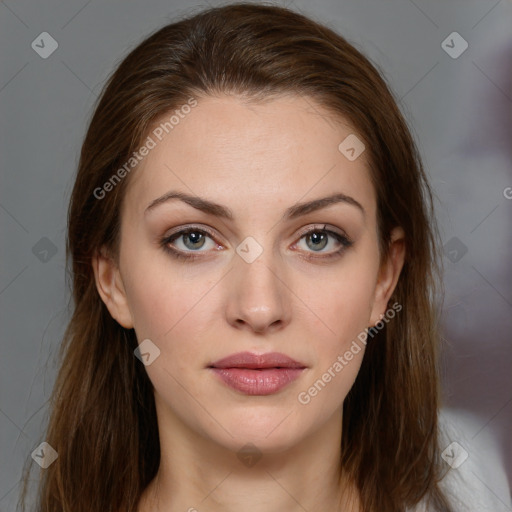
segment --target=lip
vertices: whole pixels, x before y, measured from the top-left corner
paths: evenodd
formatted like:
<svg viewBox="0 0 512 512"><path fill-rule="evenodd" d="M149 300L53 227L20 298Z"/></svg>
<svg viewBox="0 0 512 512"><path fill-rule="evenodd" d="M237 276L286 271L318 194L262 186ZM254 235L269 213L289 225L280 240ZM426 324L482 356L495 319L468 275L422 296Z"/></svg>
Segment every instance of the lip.
<svg viewBox="0 0 512 512"><path fill-rule="evenodd" d="M247 352L241 352L224 358L212 363L209 367L226 385L246 395L259 395L264 396L276 393L298 378L302 373L306 366L283 354L275 352L260 355Z"/></svg>

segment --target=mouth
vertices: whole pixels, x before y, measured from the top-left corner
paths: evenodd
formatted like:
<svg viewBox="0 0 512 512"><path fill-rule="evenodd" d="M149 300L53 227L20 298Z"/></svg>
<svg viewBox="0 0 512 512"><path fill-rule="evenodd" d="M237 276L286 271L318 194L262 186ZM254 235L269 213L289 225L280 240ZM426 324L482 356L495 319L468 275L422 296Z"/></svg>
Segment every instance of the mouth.
<svg viewBox="0 0 512 512"><path fill-rule="evenodd" d="M306 368L305 365L281 353L253 354L249 352L242 352L224 358L211 364L208 368L214 372L221 381L229 387L245 395L257 395L264 396L276 393L298 378Z"/></svg>

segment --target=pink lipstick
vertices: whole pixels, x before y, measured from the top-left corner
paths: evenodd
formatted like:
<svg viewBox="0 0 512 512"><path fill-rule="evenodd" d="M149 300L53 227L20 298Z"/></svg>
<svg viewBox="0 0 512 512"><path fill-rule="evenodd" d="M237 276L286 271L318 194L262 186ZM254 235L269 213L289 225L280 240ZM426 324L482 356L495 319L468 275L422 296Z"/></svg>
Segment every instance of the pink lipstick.
<svg viewBox="0 0 512 512"><path fill-rule="evenodd" d="M281 353L276 352L258 355L248 352L241 352L227 357L212 363L209 367L228 386L246 395L269 395L277 392L299 377L306 366Z"/></svg>

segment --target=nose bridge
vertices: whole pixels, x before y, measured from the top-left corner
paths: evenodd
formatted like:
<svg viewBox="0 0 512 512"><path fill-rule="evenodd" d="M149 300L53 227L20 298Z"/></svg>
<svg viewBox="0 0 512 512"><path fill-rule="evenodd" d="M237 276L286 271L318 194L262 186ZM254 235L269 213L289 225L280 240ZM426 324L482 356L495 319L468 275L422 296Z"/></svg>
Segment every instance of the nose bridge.
<svg viewBox="0 0 512 512"><path fill-rule="evenodd" d="M230 289L227 312L229 323L251 327L254 331L264 331L270 327L280 325L287 322L289 318L290 299L288 290L283 281L285 272L281 265L282 260L276 255L271 242L271 236L267 236L264 243L260 243L254 237L248 237L242 241L236 249L236 253L230 278Z"/></svg>

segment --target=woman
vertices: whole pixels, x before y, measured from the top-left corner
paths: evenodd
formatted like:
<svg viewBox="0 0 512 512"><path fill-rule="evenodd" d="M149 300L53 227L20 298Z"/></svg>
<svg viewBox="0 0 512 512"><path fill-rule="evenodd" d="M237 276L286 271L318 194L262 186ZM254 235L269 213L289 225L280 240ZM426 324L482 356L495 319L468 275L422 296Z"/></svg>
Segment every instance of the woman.
<svg viewBox="0 0 512 512"><path fill-rule="evenodd" d="M438 426L437 323L439 272L438 236L434 220L432 196L415 144L389 89L373 65L341 36L301 15L280 7L236 4L208 10L160 29L132 51L109 79L97 105L84 142L69 211L68 254L72 262L74 313L65 335L62 364L55 386L46 441L59 455L42 474L38 510L74 512L194 510L334 510L355 511L454 510L442 485L446 470Z"/></svg>

